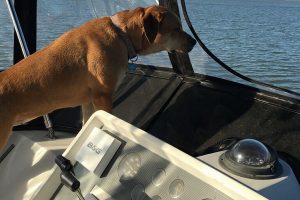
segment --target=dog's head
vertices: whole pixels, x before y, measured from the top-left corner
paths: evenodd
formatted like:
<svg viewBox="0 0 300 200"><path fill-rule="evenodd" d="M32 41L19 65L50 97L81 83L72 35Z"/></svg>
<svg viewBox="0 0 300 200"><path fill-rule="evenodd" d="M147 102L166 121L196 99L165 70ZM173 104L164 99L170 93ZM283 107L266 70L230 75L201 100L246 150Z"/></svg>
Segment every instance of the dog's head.
<svg viewBox="0 0 300 200"><path fill-rule="evenodd" d="M140 10L141 14L140 17L142 33L142 48L139 53L144 54L158 52L164 50L169 52L174 51L182 53L187 53L192 50L196 42L190 35L183 31L181 26L180 19L172 12L163 7L159 6L153 6Z"/></svg>

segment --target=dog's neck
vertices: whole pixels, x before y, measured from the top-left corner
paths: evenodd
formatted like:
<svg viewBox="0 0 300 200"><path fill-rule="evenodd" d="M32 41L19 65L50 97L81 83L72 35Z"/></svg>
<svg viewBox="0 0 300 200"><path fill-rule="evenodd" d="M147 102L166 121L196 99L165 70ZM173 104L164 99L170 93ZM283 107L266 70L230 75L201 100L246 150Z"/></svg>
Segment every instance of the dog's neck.
<svg viewBox="0 0 300 200"><path fill-rule="evenodd" d="M133 43L129 36L121 29L121 26L120 21L117 15L114 15L110 17L112 22L114 25L116 29L118 34L125 44L127 48L128 52L128 59L131 60L137 57L137 54Z"/></svg>

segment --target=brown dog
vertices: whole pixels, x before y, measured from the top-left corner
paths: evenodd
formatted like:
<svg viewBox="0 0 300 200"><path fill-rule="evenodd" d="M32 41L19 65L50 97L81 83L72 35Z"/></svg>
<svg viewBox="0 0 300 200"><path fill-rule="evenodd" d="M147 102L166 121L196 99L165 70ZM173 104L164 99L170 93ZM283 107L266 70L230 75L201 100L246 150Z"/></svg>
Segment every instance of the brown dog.
<svg viewBox="0 0 300 200"><path fill-rule="evenodd" d="M155 6L145 8L137 8L133 10L128 10L120 12L111 17L104 17L92 20L83 25L64 34L48 46L16 64L4 72L0 73L0 151L5 144L14 125L50 112L58 108L71 107L92 103L95 110L104 110L111 113L112 107L112 95L121 77L125 75L129 56L132 49L138 54L144 55L164 50L182 52L189 52L195 44L195 40L182 30L177 16L163 7Z"/></svg>

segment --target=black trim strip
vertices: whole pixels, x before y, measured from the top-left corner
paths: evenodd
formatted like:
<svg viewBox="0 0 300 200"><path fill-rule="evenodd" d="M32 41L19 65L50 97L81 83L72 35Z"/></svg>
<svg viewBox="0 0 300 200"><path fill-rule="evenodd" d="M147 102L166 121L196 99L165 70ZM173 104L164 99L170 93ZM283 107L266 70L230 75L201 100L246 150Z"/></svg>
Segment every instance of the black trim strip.
<svg viewBox="0 0 300 200"><path fill-rule="evenodd" d="M0 159L0 163L7 157L10 152L14 149L15 145L13 144L11 144L5 152L1 155Z"/></svg>

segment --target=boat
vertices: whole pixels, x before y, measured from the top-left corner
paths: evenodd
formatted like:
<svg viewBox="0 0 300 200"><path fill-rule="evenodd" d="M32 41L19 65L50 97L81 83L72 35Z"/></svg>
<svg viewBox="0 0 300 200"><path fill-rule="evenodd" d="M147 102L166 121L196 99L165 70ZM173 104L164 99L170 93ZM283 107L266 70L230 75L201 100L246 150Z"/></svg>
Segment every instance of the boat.
<svg viewBox="0 0 300 200"><path fill-rule="evenodd" d="M262 199L298 199L300 195L299 181L300 177L300 95L296 92L263 84L264 88L251 86L203 74L195 73L187 55L168 54L173 68L136 64L136 69L129 70L114 97L113 113L109 114L103 111L97 111L83 126L80 107L61 109L23 125L15 127L7 145L0 155L0 199L12 200L27 199L37 200L56 199L146 200L175 199L239 199L257 200ZM36 0L25 1L15 0L14 5L30 51L34 51L36 43ZM163 0L158 2L178 13L177 1ZM14 51L15 61L22 59L24 55L19 45L15 42ZM185 2L181 0L182 8L185 12ZM89 6L98 2L91 0Z"/></svg>

